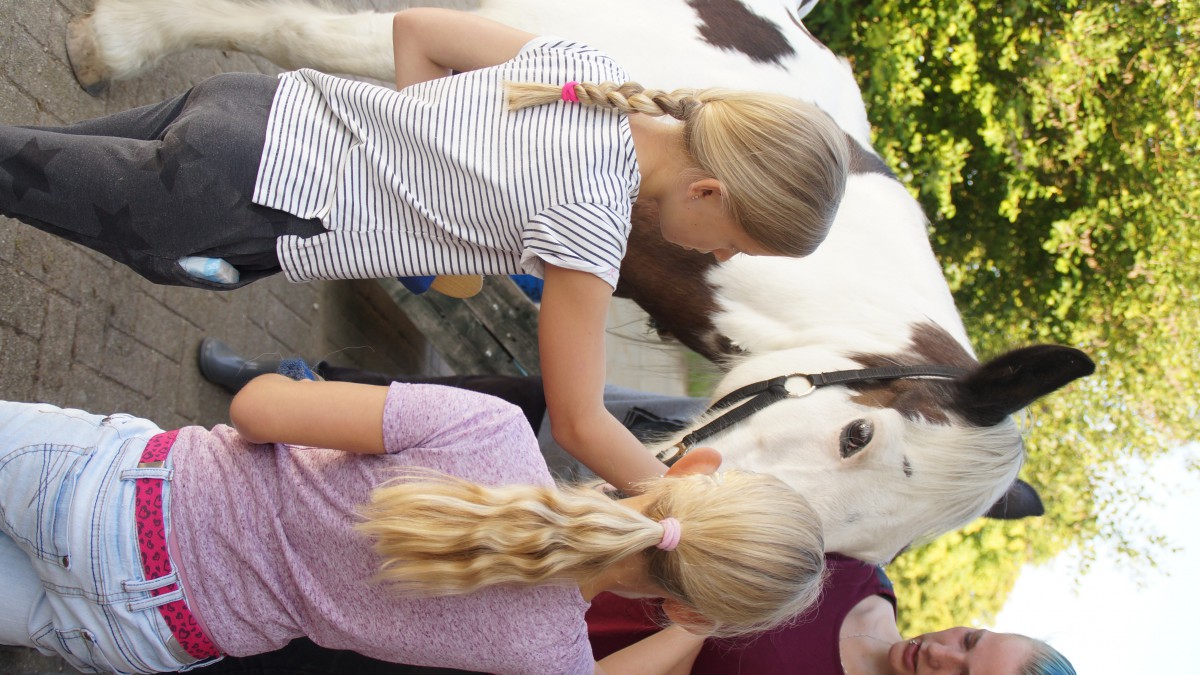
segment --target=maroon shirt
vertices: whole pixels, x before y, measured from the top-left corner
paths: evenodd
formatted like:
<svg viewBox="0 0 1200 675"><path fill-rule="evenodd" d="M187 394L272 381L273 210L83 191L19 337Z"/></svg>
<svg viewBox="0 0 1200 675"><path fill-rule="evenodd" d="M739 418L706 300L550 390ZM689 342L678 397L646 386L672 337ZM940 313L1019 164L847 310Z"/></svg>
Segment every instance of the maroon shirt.
<svg viewBox="0 0 1200 675"><path fill-rule="evenodd" d="M880 567L836 554L828 554L828 575L820 603L793 624L756 636L731 640L706 640L692 670L692 675L729 675L763 673L803 672L807 675L844 675L840 660L839 633L844 619L859 602L873 595L880 595L896 605L891 582ZM659 630L665 620L657 603L622 598L603 592L595 598L586 616L594 655L598 659L636 642Z"/></svg>

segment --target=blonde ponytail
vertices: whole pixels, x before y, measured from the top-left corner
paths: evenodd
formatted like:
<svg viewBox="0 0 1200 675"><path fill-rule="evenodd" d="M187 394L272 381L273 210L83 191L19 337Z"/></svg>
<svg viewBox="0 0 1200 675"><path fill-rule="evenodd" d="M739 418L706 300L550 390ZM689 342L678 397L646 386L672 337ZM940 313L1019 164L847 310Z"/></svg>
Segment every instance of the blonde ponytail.
<svg viewBox="0 0 1200 675"><path fill-rule="evenodd" d="M456 478L420 476L417 482L395 482L376 489L361 514L367 519L357 527L373 539L382 561L380 578L407 593L427 595L464 594L495 584L531 585L566 581L585 583L628 555L645 555L650 576L674 598L694 608L708 623L690 629L727 637L772 627L800 612L817 600L824 570L823 543L819 521L803 497L771 476L727 471L716 476L698 475L653 480L642 486L651 497L644 515L591 489L576 487L554 489L529 486L482 487ZM674 551L657 549L665 531L658 521L668 517L677 518L683 533Z"/></svg>
<svg viewBox="0 0 1200 675"><path fill-rule="evenodd" d="M662 526L596 491L579 487L556 489L525 485L486 487L444 475L432 481L394 483L375 489L370 503L360 511L367 520L358 529L376 540L376 549L383 560L380 578L397 586L401 592L436 595L469 593L486 586L505 583L530 585L555 581L589 581L616 561L658 543Z"/></svg>

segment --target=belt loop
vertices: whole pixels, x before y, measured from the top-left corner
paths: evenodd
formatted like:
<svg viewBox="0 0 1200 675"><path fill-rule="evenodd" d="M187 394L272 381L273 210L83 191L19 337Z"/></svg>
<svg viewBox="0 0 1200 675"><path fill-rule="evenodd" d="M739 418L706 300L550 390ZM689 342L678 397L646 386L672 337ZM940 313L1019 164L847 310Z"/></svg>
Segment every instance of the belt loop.
<svg viewBox="0 0 1200 675"><path fill-rule="evenodd" d="M162 462L151 462L147 463L139 464L137 468L126 469L121 472L120 477L122 480L155 479L169 481L173 479L173 468L164 468Z"/></svg>
<svg viewBox="0 0 1200 675"><path fill-rule="evenodd" d="M154 608L158 608L175 601L184 599L184 597L182 589L177 589L168 593L128 602L127 606L130 611L139 611Z"/></svg>
<svg viewBox="0 0 1200 675"><path fill-rule="evenodd" d="M153 579L148 579L143 581L127 580L122 582L123 588L126 592L142 592L155 590L178 583L178 573L174 570L169 574Z"/></svg>

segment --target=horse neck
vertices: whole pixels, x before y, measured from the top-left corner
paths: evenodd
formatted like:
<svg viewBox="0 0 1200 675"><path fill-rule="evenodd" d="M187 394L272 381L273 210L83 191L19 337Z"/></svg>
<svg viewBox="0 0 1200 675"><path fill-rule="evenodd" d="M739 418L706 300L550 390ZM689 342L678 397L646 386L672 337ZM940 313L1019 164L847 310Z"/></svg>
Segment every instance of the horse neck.
<svg viewBox="0 0 1200 675"><path fill-rule="evenodd" d="M886 353L902 345L912 326L927 323L938 325L969 352L973 353L952 297L925 233L926 219L918 204L897 181L880 174L852 175L831 232L815 253L803 259L735 257L709 273L720 311L712 318L717 330L742 349L760 353L799 346L824 345L846 352Z"/></svg>
<svg viewBox="0 0 1200 675"><path fill-rule="evenodd" d="M622 264L616 295L633 300L650 316L652 325L662 337L671 337L710 360L717 361L735 352L729 342L716 332L713 319L718 310L715 297L705 277L716 263L712 256L700 254L666 242L661 235L656 207L639 202L634 208L627 252Z"/></svg>

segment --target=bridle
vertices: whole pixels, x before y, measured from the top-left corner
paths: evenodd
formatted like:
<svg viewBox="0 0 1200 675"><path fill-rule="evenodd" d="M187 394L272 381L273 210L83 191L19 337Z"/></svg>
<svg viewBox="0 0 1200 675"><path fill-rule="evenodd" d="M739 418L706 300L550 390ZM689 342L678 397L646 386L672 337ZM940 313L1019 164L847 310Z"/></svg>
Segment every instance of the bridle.
<svg viewBox="0 0 1200 675"><path fill-rule="evenodd" d="M748 398L749 400L717 417L702 427L687 435L677 443L664 449L656 455L659 460L670 467L699 443L723 431L771 405L787 398L797 399L805 397L821 387L871 381L882 381L923 377L955 378L967 373L967 369L945 365L919 365L915 366L892 366L835 371L815 374L795 373L753 383L737 389L725 396L709 407L705 414L720 411ZM787 388L787 383L793 378L803 378L809 385L804 391L792 393Z"/></svg>

